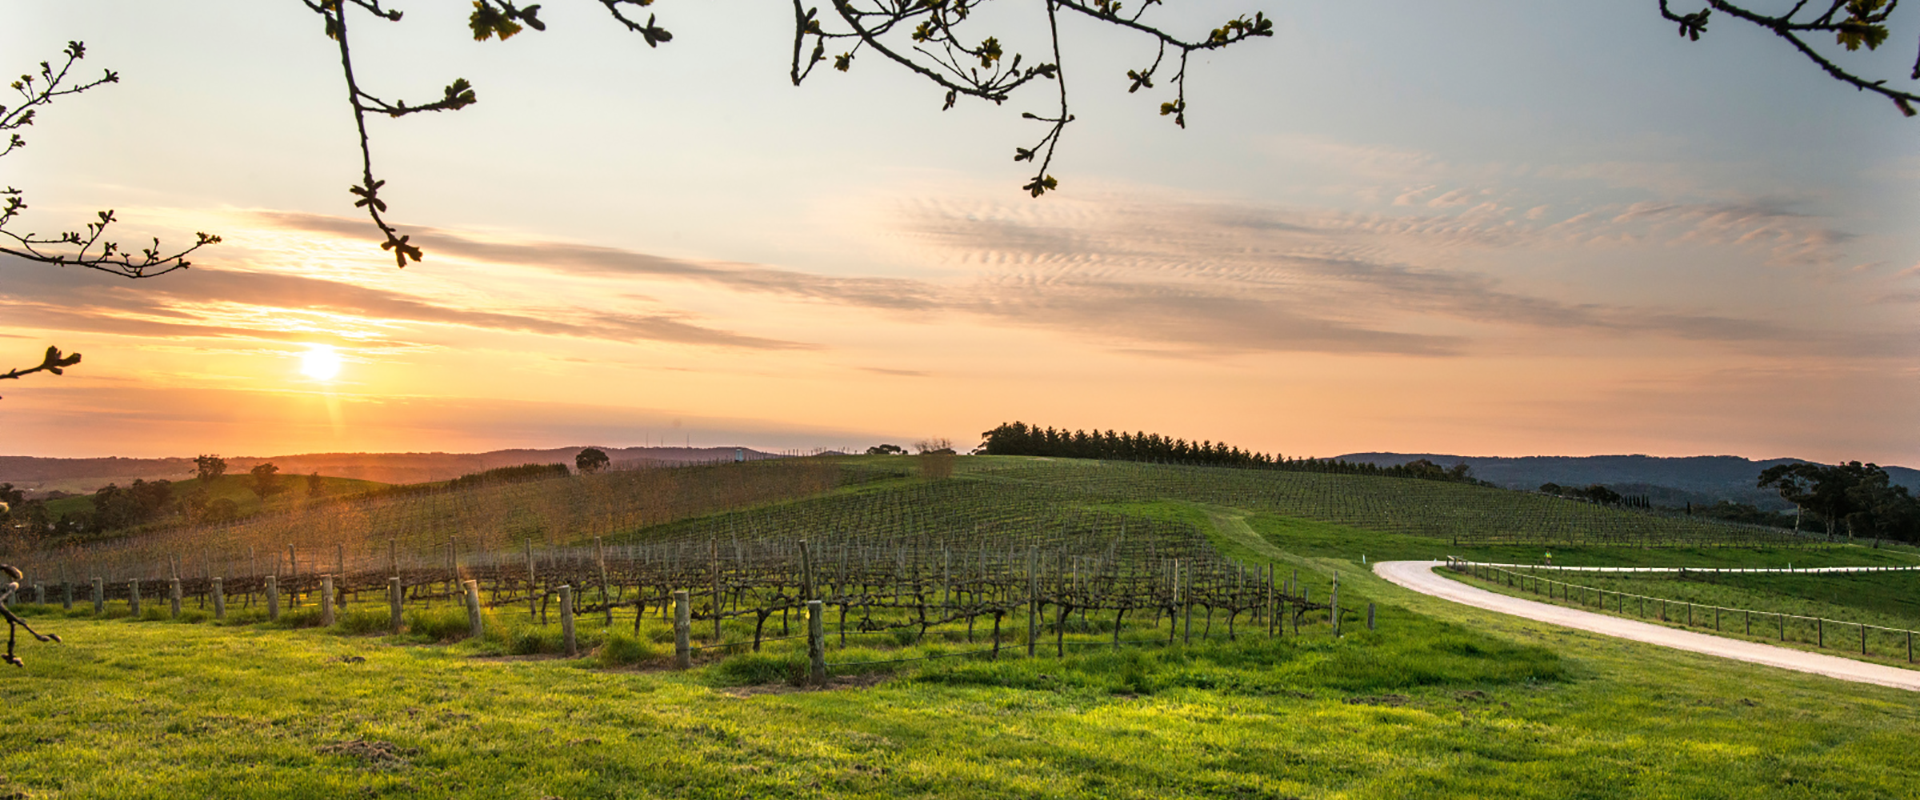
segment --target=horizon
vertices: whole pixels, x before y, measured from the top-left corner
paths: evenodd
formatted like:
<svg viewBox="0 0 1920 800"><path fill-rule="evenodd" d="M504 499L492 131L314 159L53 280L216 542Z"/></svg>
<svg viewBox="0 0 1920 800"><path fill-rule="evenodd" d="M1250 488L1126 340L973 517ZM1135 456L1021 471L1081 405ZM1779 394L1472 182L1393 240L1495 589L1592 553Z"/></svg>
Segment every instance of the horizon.
<svg viewBox="0 0 1920 800"><path fill-rule="evenodd" d="M73 38L89 45L80 73L114 68L123 81L49 106L5 164L31 204L21 229L66 230L104 207L118 210L115 239L180 244L201 229L224 236L186 271L134 283L0 257L4 370L54 344L86 357L65 376L34 375L3 388L11 451L41 457L209 452L480 452L560 441L731 441L780 450L851 441L974 440L975 431L1015 418L1218 441L1265 453L1592 453L1920 463L1920 190L1920 135L1888 103L1847 90L1765 33L1725 25L1690 43L1649 8L1486 6L1496 25L1415 4L1282 10L1273 37L1195 58L1184 131L1118 80L1142 56L1141 42L1074 23L1062 28L1077 73L1076 116L1053 167L1059 189L1029 199L1011 149L1032 143L1017 112L1045 106L1038 96L940 111L939 95L870 59L791 88L785 76L790 20L708 5L663 10L675 41L650 50L587 9L549 9L547 32L476 44L458 7L424 6L358 40L369 80L408 96L465 75L482 100L459 113L369 123L394 222L428 254L400 271L344 190L359 158L330 45L299 10L215 0L191 14L126 0L82 4L27 0L0 43L25 68ZM1181 30L1256 7L1211 0L1164 18ZM1849 64L1891 63L1885 52L1845 54Z"/></svg>

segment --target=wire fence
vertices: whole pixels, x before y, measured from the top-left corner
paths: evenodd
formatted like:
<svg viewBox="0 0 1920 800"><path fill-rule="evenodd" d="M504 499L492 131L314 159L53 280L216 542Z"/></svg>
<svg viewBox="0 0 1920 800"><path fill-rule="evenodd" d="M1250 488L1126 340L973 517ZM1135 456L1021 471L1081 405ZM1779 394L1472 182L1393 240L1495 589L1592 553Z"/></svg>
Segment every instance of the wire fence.
<svg viewBox="0 0 1920 800"><path fill-rule="evenodd" d="M1903 647L1906 663L1915 663L1914 630L1781 612L1703 604L1593 587L1545 578L1531 571L1523 572L1500 565L1449 558L1448 569L1482 580L1583 608L1600 610L1640 619L1682 624L1685 628L1705 628L1710 618L1713 631L1727 634L1726 621L1738 618L1742 635L1753 638L1755 619L1771 628L1777 641L1813 644L1821 648L1828 648L1828 628L1833 626L1836 637L1850 628L1858 632L1859 653L1864 656L1897 657ZM1766 573L1774 570L1750 570L1741 572ZM1791 574L1803 574L1811 570L1792 570ZM1882 571L1875 567L1865 571Z"/></svg>

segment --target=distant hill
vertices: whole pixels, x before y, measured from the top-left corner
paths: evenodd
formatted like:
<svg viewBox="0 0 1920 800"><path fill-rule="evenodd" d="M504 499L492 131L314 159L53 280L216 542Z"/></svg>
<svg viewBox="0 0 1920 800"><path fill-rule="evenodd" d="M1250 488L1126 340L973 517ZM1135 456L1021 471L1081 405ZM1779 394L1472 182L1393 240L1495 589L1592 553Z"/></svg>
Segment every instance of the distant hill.
<svg viewBox="0 0 1920 800"><path fill-rule="evenodd" d="M325 476L350 478L394 484L440 481L483 470L529 463L565 463L571 468L576 454L586 446L543 449L512 449L469 454L449 453L332 453L227 457L228 474L243 474L258 463L273 462L283 475L302 475L317 472ZM55 490L87 494L109 483L127 484L136 479L182 480L196 475L192 457L141 459L112 457L71 459L0 455L0 480L38 495ZM697 461L731 460L737 448L635 447L623 448L601 446L611 459L615 468ZM743 448L745 457L754 460L777 457L765 452Z"/></svg>
<svg viewBox="0 0 1920 800"><path fill-rule="evenodd" d="M1338 457L1350 461L1369 461L1385 467L1423 458L1445 466L1466 462L1475 477L1509 488L1532 490L1547 482L1576 486L1603 484L1623 494L1647 494L1656 505L1710 504L1724 500L1751 504L1770 510L1791 509L1775 492L1755 487L1759 472L1778 464L1806 463L1799 459L1751 460L1735 456L1656 457L1640 455L1618 455L1579 457L1545 456L1515 457L1477 457L1435 454L1355 453ZM1883 465L1894 482L1920 493L1920 469Z"/></svg>

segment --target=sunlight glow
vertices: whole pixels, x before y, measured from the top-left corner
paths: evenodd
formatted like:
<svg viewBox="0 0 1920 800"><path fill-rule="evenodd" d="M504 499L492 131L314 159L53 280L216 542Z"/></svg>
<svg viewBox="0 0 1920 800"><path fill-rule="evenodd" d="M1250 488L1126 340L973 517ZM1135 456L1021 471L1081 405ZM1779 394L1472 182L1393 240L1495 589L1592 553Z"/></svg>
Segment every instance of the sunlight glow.
<svg viewBox="0 0 1920 800"><path fill-rule="evenodd" d="M301 372L314 379L324 381L332 379L338 374L341 363L339 355L335 348L329 345L317 344L309 346L308 350L302 357Z"/></svg>

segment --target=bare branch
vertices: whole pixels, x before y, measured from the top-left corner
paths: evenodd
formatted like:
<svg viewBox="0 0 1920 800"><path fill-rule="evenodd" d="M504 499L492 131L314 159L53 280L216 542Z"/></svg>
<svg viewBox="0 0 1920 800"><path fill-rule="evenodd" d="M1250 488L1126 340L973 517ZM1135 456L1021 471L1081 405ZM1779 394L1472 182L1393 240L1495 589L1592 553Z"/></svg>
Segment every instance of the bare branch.
<svg viewBox="0 0 1920 800"><path fill-rule="evenodd" d="M6 202L0 206L0 253L39 263L88 268L131 279L153 277L191 266L185 257L202 247L220 242L220 236L199 232L195 245L171 254L164 252L158 239L149 247L131 253L112 241L103 239L106 230L116 219L112 210L98 212L96 221L88 223L84 232L69 231L50 236L7 229L27 207L23 191L10 187L0 191ZM65 62L56 69L49 62L41 61L39 73L23 75L10 86L23 99L14 107L0 106L0 132L8 137L0 158L27 145L19 130L34 123L39 107L50 104L55 98L79 94L119 80L117 73L107 69L98 80L68 85L67 78L74 64L85 57L85 44L73 40L63 51Z"/></svg>

